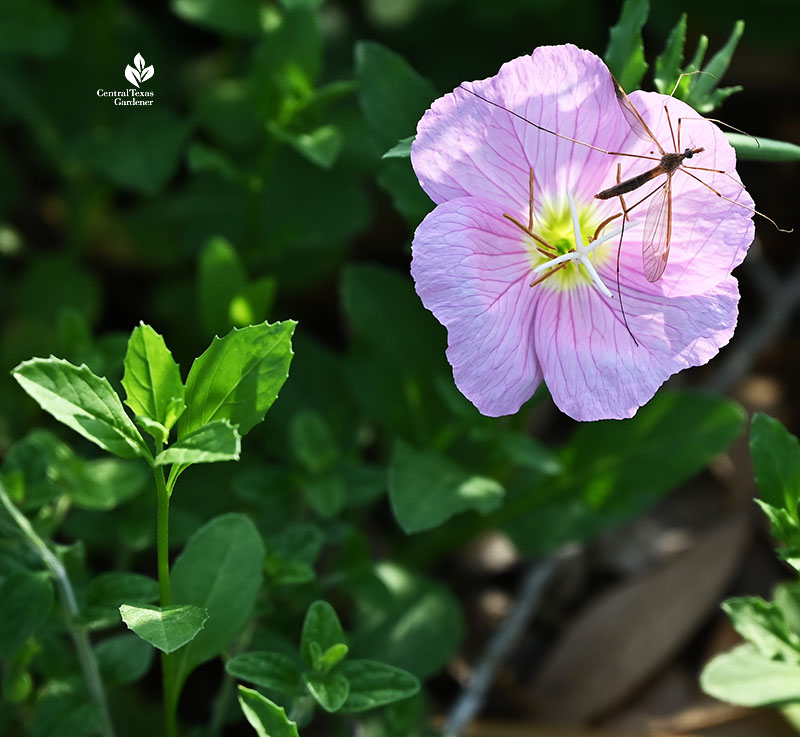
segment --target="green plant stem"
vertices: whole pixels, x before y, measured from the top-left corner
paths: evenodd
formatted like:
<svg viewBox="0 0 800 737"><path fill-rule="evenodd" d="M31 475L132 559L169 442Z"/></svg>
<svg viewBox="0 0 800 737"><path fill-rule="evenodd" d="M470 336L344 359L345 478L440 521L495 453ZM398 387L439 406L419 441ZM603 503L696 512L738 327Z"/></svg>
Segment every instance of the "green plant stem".
<svg viewBox="0 0 800 737"><path fill-rule="evenodd" d="M56 581L60 592L66 624L74 643L89 693L99 709L101 721L100 728L103 737L115 737L113 726L97 662L85 629L74 621L80 611L67 573L61 562L34 530L29 521L16 507L7 495L4 489L0 486L0 501L31 544L36 550Z"/></svg>
<svg viewBox="0 0 800 737"><path fill-rule="evenodd" d="M170 605L169 531L169 512L170 492L165 481L163 470L159 467L153 467L156 486L157 500L157 560L160 602L162 608ZM161 658L164 706L165 714L165 733L167 737L177 737L177 696L175 687L173 661L170 655L162 652ZM158 447L156 455L162 450Z"/></svg>

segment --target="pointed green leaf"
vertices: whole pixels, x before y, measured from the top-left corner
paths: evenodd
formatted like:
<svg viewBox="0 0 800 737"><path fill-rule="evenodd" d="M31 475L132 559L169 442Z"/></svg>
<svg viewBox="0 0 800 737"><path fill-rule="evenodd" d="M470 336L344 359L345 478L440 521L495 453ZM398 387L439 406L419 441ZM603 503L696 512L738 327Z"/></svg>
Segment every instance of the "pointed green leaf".
<svg viewBox="0 0 800 737"><path fill-rule="evenodd" d="M289 320L273 324L265 323L241 329L234 329L223 338L215 337L210 346L193 364L186 382L186 397L187 409L179 421L179 438L183 439L194 430L216 420L229 420L243 436L264 417L286 379L292 356L291 339L296 323Z"/></svg>
<svg viewBox="0 0 800 737"><path fill-rule="evenodd" d="M195 667L224 651L240 633L250 619L262 579L264 548L262 540L254 525L246 516L238 514L226 514L213 519L193 534L172 568L172 602L194 604L207 610L210 618L203 631L175 657L175 676L180 685Z"/></svg>
<svg viewBox="0 0 800 737"><path fill-rule="evenodd" d="M494 480L468 473L439 454L420 452L398 440L393 453L388 478L389 494L395 518L406 533L415 533L438 526L457 514L473 509L484 514L498 507L502 501L505 492L502 486Z"/></svg>
<svg viewBox="0 0 800 737"><path fill-rule="evenodd" d="M800 637L791 631L782 612L775 603L766 601L759 597L737 597L725 601L722 606L730 618L735 629L746 640L755 646L761 654L770 659L779 659L800 664Z"/></svg>
<svg viewBox="0 0 800 737"><path fill-rule="evenodd" d="M126 392L126 403L136 415L152 423L158 423L168 433L184 410L184 389L178 365L174 360L161 335L148 325L142 323L131 332L124 364L124 373L122 384ZM145 423L142 424L146 429L157 437ZM163 442L166 438L157 438Z"/></svg>
<svg viewBox="0 0 800 737"><path fill-rule="evenodd" d="M257 691L240 686L238 689L240 706L249 723L256 730L258 737L298 737L297 725L287 717L283 708L275 704Z"/></svg>
<svg viewBox="0 0 800 737"><path fill-rule="evenodd" d="M301 155L314 164L325 170L330 169L337 160L343 144L343 137L340 131L334 125L325 125L307 133L296 133L288 131L271 120L267 125L269 132L279 140L289 144Z"/></svg>
<svg viewBox="0 0 800 737"><path fill-rule="evenodd" d="M776 551L778 556L796 569L800 571L800 522L784 508L775 507L756 498L755 501L770 521L770 534L778 540L784 543L785 547L779 547Z"/></svg>
<svg viewBox="0 0 800 737"><path fill-rule="evenodd" d="M299 686L301 673L296 663L289 657L277 652L251 652L234 656L228 660L225 667L228 674L232 676L255 684L263 688L291 694L296 692Z"/></svg>
<svg viewBox="0 0 800 737"><path fill-rule="evenodd" d="M382 158L409 158L411 153L411 146L414 140L415 136L410 136L400 140L391 148L382 155Z"/></svg>
<svg viewBox="0 0 800 737"><path fill-rule="evenodd" d="M133 632L156 648L166 653L172 653L193 640L202 629L209 617L208 613L205 609L191 605L176 605L163 608L151 605L135 606L123 604L119 608L122 619Z"/></svg>
<svg viewBox="0 0 800 737"><path fill-rule="evenodd" d="M786 509L794 519L798 520L798 502L800 498L800 442L778 420L757 412L752 419L750 445L756 481L762 500L775 507Z"/></svg>
<svg viewBox="0 0 800 737"><path fill-rule="evenodd" d="M105 378L98 377L85 365L78 367L62 359L51 357L47 359L36 358L23 362L13 369L12 374L25 391L45 410L58 420L107 451L124 458L150 455L139 432L125 412L119 397Z"/></svg>
<svg viewBox="0 0 800 737"><path fill-rule="evenodd" d="M337 712L346 701L349 691L349 682L344 676L337 674L329 674L322 676L309 673L303 673L303 681L310 692L319 705L328 712Z"/></svg>
<svg viewBox="0 0 800 737"><path fill-rule="evenodd" d="M708 46L708 37L702 33L699 38L695 53L690 63L686 66L685 71L690 73L698 70L701 68ZM691 78L688 78L687 85L691 85Z"/></svg>
<svg viewBox="0 0 800 737"><path fill-rule="evenodd" d="M241 445L241 438L236 428L231 425L227 420L220 420L205 425L188 434L184 438L160 453L155 460L155 465L204 463L234 460L239 460Z"/></svg>
<svg viewBox="0 0 800 737"><path fill-rule="evenodd" d="M24 571L11 574L0 583L0 604L2 611L0 618L0 659L8 661L29 637L35 634L48 618L53 606L54 595L52 584L47 574Z"/></svg>
<svg viewBox="0 0 800 737"><path fill-rule="evenodd" d="M800 161L800 146L792 143L734 133L725 133L726 137L736 150L737 158L742 159L764 161Z"/></svg>
<svg viewBox="0 0 800 737"><path fill-rule="evenodd" d="M319 600L312 603L307 612L302 631L301 640L301 657L308 668L315 668L319 665L313 657L311 647L312 643L317 643L321 654L334 646L344 642L345 638L341 625L333 607L327 602Z"/></svg>
<svg viewBox="0 0 800 737"><path fill-rule="evenodd" d="M704 691L714 697L736 705L752 707L777 705L800 701L800 665L767 659L752 644L743 644L730 651L716 657L702 671L700 683Z"/></svg>
<svg viewBox="0 0 800 737"><path fill-rule="evenodd" d="M655 65L654 81L657 91L663 94L670 94L678 81L680 75L686 38L687 20L687 14L684 12L670 34L663 53L656 58Z"/></svg>
<svg viewBox="0 0 800 737"><path fill-rule="evenodd" d="M713 109L713 105L710 99L711 92L718 86L729 66L733 54L744 31L744 21L740 20L735 23L732 33L721 50L717 52L703 69L703 74L693 75L689 89L689 94L685 101L701 113L706 113Z"/></svg>
<svg viewBox="0 0 800 737"><path fill-rule="evenodd" d="M417 693L420 687L419 680L409 672L380 662L368 660L347 660L336 671L347 678L350 684L348 698L340 710L344 713L360 712L407 698Z"/></svg>
<svg viewBox="0 0 800 737"><path fill-rule="evenodd" d="M344 659L349 651L348 645L342 643L337 643L326 650L319 658L320 668L321 672L328 672L332 669Z"/></svg>
<svg viewBox="0 0 800 737"><path fill-rule="evenodd" d="M616 25L611 28L609 43L604 56L605 62L623 89L629 92L638 88L648 66L644 58L644 48L641 32L649 14L649 0L624 0L619 19Z"/></svg>

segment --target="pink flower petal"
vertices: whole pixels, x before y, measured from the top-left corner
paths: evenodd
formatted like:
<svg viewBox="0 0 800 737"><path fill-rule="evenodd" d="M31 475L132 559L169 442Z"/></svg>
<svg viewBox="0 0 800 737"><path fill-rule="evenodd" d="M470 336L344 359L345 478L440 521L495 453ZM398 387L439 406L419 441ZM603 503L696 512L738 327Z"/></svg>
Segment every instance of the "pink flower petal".
<svg viewBox="0 0 800 737"><path fill-rule="evenodd" d="M459 198L440 205L418 226L414 239L411 271L421 300L448 330L447 357L453 368L455 382L462 393L485 415L494 416L514 413L534 392L542 377L533 349L535 288L531 288L531 262L520 230L503 217L503 208L493 202L476 198Z"/></svg>
<svg viewBox="0 0 800 737"><path fill-rule="evenodd" d="M589 288L560 291L547 290L539 300L534 345L548 387L554 401L563 412L578 420L619 419L633 416L639 407L649 401L663 382L671 375L685 368L706 363L729 341L735 327L739 295L737 280L730 275L704 295L658 300L646 296L623 292L630 326L639 344L635 344L621 321L617 306Z"/></svg>

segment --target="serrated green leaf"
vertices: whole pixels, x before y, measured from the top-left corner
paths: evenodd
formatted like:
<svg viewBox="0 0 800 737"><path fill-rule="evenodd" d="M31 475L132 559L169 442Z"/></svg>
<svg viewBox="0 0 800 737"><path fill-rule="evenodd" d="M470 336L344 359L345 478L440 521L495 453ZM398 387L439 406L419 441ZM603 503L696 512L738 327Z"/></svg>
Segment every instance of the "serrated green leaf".
<svg viewBox="0 0 800 737"><path fill-rule="evenodd" d="M131 633L124 633L105 639L97 644L94 649L104 684L114 686L132 683L143 677L150 668L155 651L146 641Z"/></svg>
<svg viewBox="0 0 800 737"><path fill-rule="evenodd" d="M21 363L12 371L12 375L22 387L43 409L51 414L58 420L110 453L129 459L141 456L149 456L149 452L134 424L126 414L119 397L105 378L98 377L85 365L78 367L62 359L51 357L47 359L35 358Z"/></svg>
<svg viewBox="0 0 800 737"><path fill-rule="evenodd" d="M800 161L800 146L792 143L734 133L725 133L727 139L736 150L738 158L744 160L769 161Z"/></svg>
<svg viewBox="0 0 800 737"><path fill-rule="evenodd" d="M684 12L670 33L664 51L655 59L655 66L654 81L657 91L663 94L670 94L678 81L680 76L686 38L687 20L687 14Z"/></svg>
<svg viewBox="0 0 800 737"><path fill-rule="evenodd" d="M388 480L389 495L396 520L406 533L415 533L438 526L455 515L468 510L475 510L484 514L497 508L502 502L505 492L502 486L494 480L468 473L439 454L419 452L399 440L395 446L390 464Z"/></svg>
<svg viewBox="0 0 800 737"><path fill-rule="evenodd" d="M232 676L255 684L263 688L291 694L296 692L300 683L300 670L296 663L289 657L277 652L250 652L234 656L228 660L225 667L228 674Z"/></svg>
<svg viewBox="0 0 800 737"><path fill-rule="evenodd" d="M316 701L325 711L332 712L338 711L346 701L349 691L349 681L341 675L333 673L321 676L310 673L303 673L303 681L309 691Z"/></svg>
<svg viewBox="0 0 800 737"><path fill-rule="evenodd" d="M156 466L171 464L190 465L188 464L239 460L241 445L241 438L236 428L231 425L227 420L219 420L202 426L185 436L179 441L157 455L154 462Z"/></svg>
<svg viewBox="0 0 800 737"><path fill-rule="evenodd" d="M391 148L382 155L382 158L409 158L411 153L411 146L414 140L415 136L412 135L400 140Z"/></svg>
<svg viewBox="0 0 800 737"><path fill-rule="evenodd" d="M737 632L747 641L754 645L762 655L770 659L777 658L787 662L794 662L800 664L800 637L791 631L782 612L778 606L759 597L737 597L725 601L722 605Z"/></svg>
<svg viewBox="0 0 800 737"><path fill-rule="evenodd" d="M751 425L750 447L756 482L759 488L761 499L772 506L785 509L794 519L798 521L798 502L800 498L800 442L778 420L757 412L753 417Z"/></svg>
<svg viewBox="0 0 800 737"><path fill-rule="evenodd" d="M238 688L240 706L248 721L256 731L259 737L298 737L297 727L295 723L288 718L283 708L278 706L255 690L240 686Z"/></svg>
<svg viewBox="0 0 800 737"><path fill-rule="evenodd" d="M710 97L713 90L718 86L729 66L733 54L744 31L744 21L740 20L735 23L732 33L725 44L712 58L704 68L702 74L693 75L689 87L689 93L685 99L686 102L700 112L705 113L713 109L714 105ZM728 96L736 88L729 88Z"/></svg>
<svg viewBox="0 0 800 737"><path fill-rule="evenodd" d="M763 656L753 645L743 644L727 653L715 657L704 669L701 675L700 683L704 691L714 697L736 705L752 707L781 705L800 701L800 665L771 660Z"/></svg>
<svg viewBox="0 0 800 737"><path fill-rule="evenodd" d="M618 23L610 29L609 43L604 56L605 62L623 89L629 92L638 88L648 67L644 57L644 48L641 32L649 14L649 0L624 0Z"/></svg>
<svg viewBox="0 0 800 737"><path fill-rule="evenodd" d="M238 514L226 514L213 519L193 534L172 568L172 602L192 604L208 610L209 619L203 631L186 647L175 656L175 679L180 685L197 665L221 653L239 635L250 619L262 579L264 548L261 537L252 522L246 516Z"/></svg>
<svg viewBox="0 0 800 737"><path fill-rule="evenodd" d="M800 571L800 522L784 508L775 507L758 499L754 499L768 518L771 525L770 534L775 538L783 542L786 547L781 547L775 552L796 569Z"/></svg>
<svg viewBox="0 0 800 737"><path fill-rule="evenodd" d="M161 335L148 325L142 323L131 332L124 364L124 372L122 384L126 392L126 404L140 417L158 424L167 431L167 435L184 410L184 389L178 365L174 360ZM145 425L145 429L151 430Z"/></svg>
<svg viewBox="0 0 800 737"><path fill-rule="evenodd" d="M215 337L210 346L193 364L186 382L186 396L187 410L178 422L179 440L201 426L217 420L227 420L236 427L242 437L261 420L274 401L287 377L292 356L291 339L296 323L289 320L273 324L265 323L240 329L234 329L223 338Z"/></svg>
<svg viewBox="0 0 800 737"><path fill-rule="evenodd" d="M346 660L336 671L345 676L350 684L349 696L341 709L342 713L360 712L405 699L417 693L420 687L419 680L409 672L383 663L369 660Z"/></svg>
<svg viewBox="0 0 800 737"><path fill-rule="evenodd" d="M318 668L321 664L312 655L311 647L313 642L319 647L320 655L332 647L345 641L344 633L335 611L331 605L324 601L319 600L312 603L307 612L302 630L300 650L303 661L308 668Z"/></svg>
<svg viewBox="0 0 800 737"><path fill-rule="evenodd" d="M192 605L176 605L163 608L151 605L134 606L124 604L119 607L120 614L124 622L134 633L154 647L166 653L172 653L193 640L202 629L209 617L208 610Z"/></svg>
<svg viewBox="0 0 800 737"><path fill-rule="evenodd" d="M0 584L0 600L2 607L2 616L0 616L0 659L8 661L29 637L35 634L48 618L53 607L54 595L52 583L46 573L17 572L7 576Z"/></svg>

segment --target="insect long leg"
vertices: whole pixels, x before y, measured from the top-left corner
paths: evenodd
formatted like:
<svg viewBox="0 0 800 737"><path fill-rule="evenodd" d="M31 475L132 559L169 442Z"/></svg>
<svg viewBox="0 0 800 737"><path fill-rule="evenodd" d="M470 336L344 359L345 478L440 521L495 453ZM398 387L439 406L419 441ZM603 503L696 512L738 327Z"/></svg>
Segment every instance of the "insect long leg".
<svg viewBox="0 0 800 737"><path fill-rule="evenodd" d="M624 216L625 220L629 221L629 217L624 199L620 193L619 198ZM617 185L621 184L621 166L618 162L617 167Z"/></svg>
<svg viewBox="0 0 800 737"><path fill-rule="evenodd" d="M680 152L680 118L678 121L678 138L676 143L675 135L672 124L667 105L665 103L664 108L674 148L675 152Z"/></svg>

